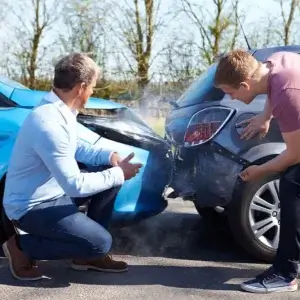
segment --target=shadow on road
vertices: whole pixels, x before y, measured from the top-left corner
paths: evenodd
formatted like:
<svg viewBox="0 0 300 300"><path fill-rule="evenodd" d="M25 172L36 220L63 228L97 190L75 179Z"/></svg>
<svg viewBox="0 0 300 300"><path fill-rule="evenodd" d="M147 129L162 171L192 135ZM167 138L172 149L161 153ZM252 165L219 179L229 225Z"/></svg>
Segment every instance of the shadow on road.
<svg viewBox="0 0 300 300"><path fill-rule="evenodd" d="M113 253L123 255L130 255L144 257L153 256L180 259L211 261L234 262L254 262L258 263L236 244L225 221L217 224L203 220L198 214L192 213L170 212L166 212L135 225L118 229L113 229L112 233L114 240ZM0 257L4 256L1 246L0 253Z"/></svg>
<svg viewBox="0 0 300 300"><path fill-rule="evenodd" d="M242 249L237 245L228 228L226 222L215 224L211 222L204 221L198 214L188 213L165 212L165 213L147 220L139 224L139 225L113 230L114 242L114 252L118 254L127 254L137 256L154 256L181 259L230 262L257 262Z"/></svg>
<svg viewBox="0 0 300 300"><path fill-rule="evenodd" d="M129 272L125 274L100 274L96 272L83 272L74 271L58 262L42 262L41 266L43 270L51 279L34 282L22 282L12 279L7 266L0 263L0 285L4 285L43 288L61 288L66 287L72 284L97 285L131 286L142 285L160 285L168 287L208 290L239 290L239 285L234 283L230 283L231 279L240 278L242 279L257 275L258 270L248 269L243 269L224 267L194 267L172 266L140 265L131 266Z"/></svg>
<svg viewBox="0 0 300 300"><path fill-rule="evenodd" d="M233 278L248 278L258 274L257 270L243 268L206 266L194 266L190 267L184 266L184 260L190 260L212 262L252 262L248 255L236 245L227 227L204 222L196 213L166 212L160 215L144 221L137 225L125 228L113 230L114 242L113 252L117 254L134 256L139 257L140 265L131 266L129 274L96 274L92 272L84 273L73 271L68 267L66 262L41 262L42 269L51 279L38 282L22 282L12 279L6 259L0 259L0 285L25 286L44 288L55 288L66 287L73 283L96 285L161 285L180 288L223 290L235 290L240 288L235 284L227 282ZM151 258L151 265L145 264L142 257L155 257L183 259L183 266L160 266L159 261L156 266Z"/></svg>

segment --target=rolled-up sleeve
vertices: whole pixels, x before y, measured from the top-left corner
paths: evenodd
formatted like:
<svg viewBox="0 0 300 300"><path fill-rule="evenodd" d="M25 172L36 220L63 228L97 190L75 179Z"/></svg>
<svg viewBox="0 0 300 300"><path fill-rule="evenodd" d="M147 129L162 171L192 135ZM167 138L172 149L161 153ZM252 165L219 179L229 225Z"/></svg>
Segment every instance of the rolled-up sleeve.
<svg viewBox="0 0 300 300"><path fill-rule="evenodd" d="M67 195L71 197L84 197L98 193L116 186L122 185L124 182L124 175L122 169L119 167L113 167L107 170L101 172L83 173L80 171L70 144L70 137L68 131L62 124L53 122L54 123L41 120L36 120L39 124L38 129L35 134L35 138L33 147L36 152L41 158L44 163ZM101 159L105 161L104 155Z"/></svg>

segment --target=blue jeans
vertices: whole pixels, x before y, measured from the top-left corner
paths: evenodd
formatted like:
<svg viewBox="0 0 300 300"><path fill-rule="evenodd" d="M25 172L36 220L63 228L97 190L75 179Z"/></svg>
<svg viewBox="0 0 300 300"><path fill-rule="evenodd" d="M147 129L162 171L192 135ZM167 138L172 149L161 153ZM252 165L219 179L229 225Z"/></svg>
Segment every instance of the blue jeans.
<svg viewBox="0 0 300 300"><path fill-rule="evenodd" d="M297 278L298 274L298 265L300 261L300 163L289 168L281 174L279 189L280 209L281 207L280 218L280 238L276 258L273 265L276 271L291 279Z"/></svg>
<svg viewBox="0 0 300 300"><path fill-rule="evenodd" d="M24 216L16 222L17 227L29 234L18 235L18 243L21 249L29 258L39 260L81 259L88 259L97 258L107 254L111 250L112 238L108 230L116 196L120 188L119 187L91 196L87 214L80 212L78 206L82 205L90 199L82 198L71 199L70 197L64 196L56 200L43 203L34 207Z"/></svg>

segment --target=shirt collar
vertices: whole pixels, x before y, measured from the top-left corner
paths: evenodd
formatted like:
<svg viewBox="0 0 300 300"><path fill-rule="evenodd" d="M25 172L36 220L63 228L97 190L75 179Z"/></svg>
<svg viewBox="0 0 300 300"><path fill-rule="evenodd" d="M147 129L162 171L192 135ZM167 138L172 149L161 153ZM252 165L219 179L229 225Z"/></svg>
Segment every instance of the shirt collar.
<svg viewBox="0 0 300 300"><path fill-rule="evenodd" d="M78 111L74 109L75 110L72 110L56 95L52 89L50 92L45 98L46 101L52 103L66 116L71 114L74 118L74 116L77 117L78 113Z"/></svg>

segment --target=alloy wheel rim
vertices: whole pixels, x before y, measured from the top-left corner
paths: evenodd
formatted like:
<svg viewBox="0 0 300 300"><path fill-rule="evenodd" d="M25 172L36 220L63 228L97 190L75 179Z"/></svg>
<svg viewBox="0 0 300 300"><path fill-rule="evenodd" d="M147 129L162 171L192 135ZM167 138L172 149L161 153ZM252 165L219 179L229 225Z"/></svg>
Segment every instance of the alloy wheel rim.
<svg viewBox="0 0 300 300"><path fill-rule="evenodd" d="M252 231L255 236L261 243L270 248L277 249L279 241L280 221L280 213L279 190L279 180L274 180L265 184L256 192L251 201L249 208L249 221L250 227Z"/></svg>

